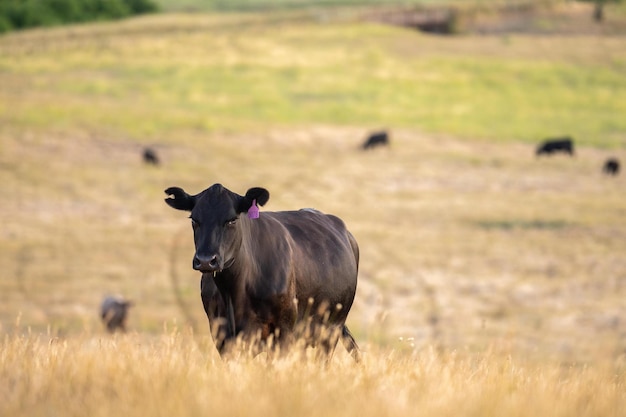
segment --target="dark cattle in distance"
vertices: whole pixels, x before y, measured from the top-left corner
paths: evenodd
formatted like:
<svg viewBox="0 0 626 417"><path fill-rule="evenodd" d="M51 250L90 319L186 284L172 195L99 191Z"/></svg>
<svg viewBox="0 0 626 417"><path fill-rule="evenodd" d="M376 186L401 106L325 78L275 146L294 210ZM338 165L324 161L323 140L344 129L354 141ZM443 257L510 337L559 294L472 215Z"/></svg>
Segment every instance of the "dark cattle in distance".
<svg viewBox="0 0 626 417"><path fill-rule="evenodd" d="M389 136L388 132L384 131L379 131L381 132L376 132L369 135L365 142L361 146L363 150L367 150L375 147L382 146L389 146Z"/></svg>
<svg viewBox="0 0 626 417"><path fill-rule="evenodd" d="M126 323L129 307L134 304L130 301L118 296L106 296L101 305L101 319L109 332L113 333L117 330L124 332L126 331Z"/></svg>
<svg viewBox="0 0 626 417"><path fill-rule="evenodd" d="M143 149L143 159L144 163L154 165L159 165L160 161L158 156L156 152L153 148L147 147Z"/></svg>
<svg viewBox="0 0 626 417"><path fill-rule="evenodd" d="M608 175L616 175L618 174L620 169L620 165L619 161L615 158L610 158L605 161L603 168L603 172Z"/></svg>
<svg viewBox="0 0 626 417"><path fill-rule="evenodd" d="M572 138L568 137L559 138L547 139L537 148L536 153L537 156L544 155L542 154L550 155L554 153L560 153L558 152L568 153L573 156L574 154L574 143Z"/></svg>
<svg viewBox="0 0 626 417"><path fill-rule="evenodd" d="M272 352L291 345L300 338L309 346L322 347L316 352L329 360L339 339L358 362L360 355L359 349L345 322L356 293L359 252L357 243L340 218L311 209L258 213L258 205L263 206L269 199L269 192L263 188L250 188L243 197L216 183L199 194L189 195L182 188L172 187L165 190L167 204L176 209L189 211L194 234L195 250L192 267L202 273L201 297L217 349L225 357L238 338L248 345L253 353Z"/></svg>

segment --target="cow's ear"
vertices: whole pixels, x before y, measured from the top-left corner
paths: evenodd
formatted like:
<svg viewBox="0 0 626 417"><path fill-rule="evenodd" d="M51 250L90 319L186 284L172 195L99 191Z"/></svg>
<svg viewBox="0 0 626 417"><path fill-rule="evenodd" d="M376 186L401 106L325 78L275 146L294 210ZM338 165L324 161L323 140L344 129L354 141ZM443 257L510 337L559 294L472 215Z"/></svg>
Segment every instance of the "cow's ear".
<svg viewBox="0 0 626 417"><path fill-rule="evenodd" d="M270 196L269 191L264 188L255 187L250 189L246 193L246 198L252 200L256 200L258 205L263 206L268 202Z"/></svg>
<svg viewBox="0 0 626 417"><path fill-rule="evenodd" d="M194 208L196 200L196 196L191 196L182 189L178 187L171 187L165 190L165 192L169 197L165 199L166 203L173 208L180 210L190 211Z"/></svg>
<svg viewBox="0 0 626 417"><path fill-rule="evenodd" d="M244 212L249 210L252 205L254 200L256 200L257 205L264 206L268 201L270 196L269 191L263 188L258 187L254 187L249 189L244 197L240 199L238 210L239 213Z"/></svg>

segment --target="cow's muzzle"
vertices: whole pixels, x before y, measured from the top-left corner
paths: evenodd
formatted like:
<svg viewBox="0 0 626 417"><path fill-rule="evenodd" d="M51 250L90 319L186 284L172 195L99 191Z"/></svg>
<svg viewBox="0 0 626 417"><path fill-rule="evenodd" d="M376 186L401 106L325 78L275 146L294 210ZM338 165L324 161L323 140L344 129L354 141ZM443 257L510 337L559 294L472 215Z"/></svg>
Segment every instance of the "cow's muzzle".
<svg viewBox="0 0 626 417"><path fill-rule="evenodd" d="M231 267L234 263L235 259L233 257L225 262L223 262L221 257L217 254L207 258L202 257L195 255L193 261L193 269L206 273L213 272L213 273L220 272Z"/></svg>
<svg viewBox="0 0 626 417"><path fill-rule="evenodd" d="M214 272L219 271L224 268L220 258L217 254L207 257L201 257L196 254L193 260L193 269L203 272Z"/></svg>

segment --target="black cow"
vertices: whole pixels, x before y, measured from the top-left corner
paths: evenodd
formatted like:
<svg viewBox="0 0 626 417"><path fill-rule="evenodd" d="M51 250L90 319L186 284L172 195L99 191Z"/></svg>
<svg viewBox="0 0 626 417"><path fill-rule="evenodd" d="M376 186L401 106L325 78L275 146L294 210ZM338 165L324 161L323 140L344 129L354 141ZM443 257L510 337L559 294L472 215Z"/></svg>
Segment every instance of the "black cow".
<svg viewBox="0 0 626 417"><path fill-rule="evenodd" d="M569 153L572 157L574 154L574 145L572 137L563 137L561 138L546 139L537 149L536 152L536 157L545 154L550 155L554 153L560 152Z"/></svg>
<svg viewBox="0 0 626 417"><path fill-rule="evenodd" d="M125 332L126 330L126 321L129 307L134 303L119 296L106 296L101 305L101 317L108 331L113 333L117 330Z"/></svg>
<svg viewBox="0 0 626 417"><path fill-rule="evenodd" d="M363 150L367 150L379 146L389 146L389 134L385 131L379 131L381 132L376 132L369 135L365 142L361 146Z"/></svg>
<svg viewBox="0 0 626 417"><path fill-rule="evenodd" d="M620 168L620 164L618 160L614 158L610 158L605 161L605 163L603 167L603 172L608 175L617 175L619 172Z"/></svg>
<svg viewBox="0 0 626 417"><path fill-rule="evenodd" d="M158 156L155 150L149 147L145 147L143 153L143 159L144 163L154 165L159 165L160 161Z"/></svg>
<svg viewBox="0 0 626 417"><path fill-rule="evenodd" d="M176 209L190 211L196 251L193 260L193 269L202 272L201 297L218 351L224 356L239 338L256 353L269 348L285 348L300 338L309 346L321 346L323 350L317 351L330 358L340 337L355 360L360 358L359 349L345 322L356 293L359 253L357 242L339 218L310 209L258 213L258 205L264 205L269 199L269 192L262 188L250 188L244 196L233 193L218 183L195 195L189 195L182 188L172 187L164 191L171 197L165 199L166 203Z"/></svg>

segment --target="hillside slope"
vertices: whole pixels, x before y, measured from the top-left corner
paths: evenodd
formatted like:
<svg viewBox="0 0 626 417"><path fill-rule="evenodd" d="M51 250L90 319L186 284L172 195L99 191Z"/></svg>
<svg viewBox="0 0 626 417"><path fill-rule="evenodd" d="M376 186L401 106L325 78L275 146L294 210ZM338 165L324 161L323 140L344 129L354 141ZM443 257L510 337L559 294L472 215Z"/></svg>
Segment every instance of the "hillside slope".
<svg viewBox="0 0 626 417"><path fill-rule="evenodd" d="M349 322L362 344L396 344L400 336L418 347L430 344L481 349L494 343L539 356L581 359L621 354L626 346L624 298L626 271L623 255L626 241L624 175L609 179L599 172L609 155L626 160L625 42L624 38L591 36L428 37L414 31L371 24L270 21L259 15L168 15L113 23L13 34L0 37L0 180L5 195L0 211L5 222L0 240L0 322L3 327L68 334L101 331L96 310L103 295L117 291L136 301L129 325L135 332L156 333L167 323L191 323L199 333L207 331L199 299L197 274L191 270L192 242L187 217L163 204L164 189L175 184L195 193L218 181L238 193L258 184L273 194L266 210L312 207L341 216L357 237L362 251L359 291ZM572 134L578 143L576 157L534 158L534 145L545 136ZM391 148L365 153L357 149L368 132L381 127L391 130ZM140 153L146 144L154 147L163 159L160 167L143 166Z"/></svg>

